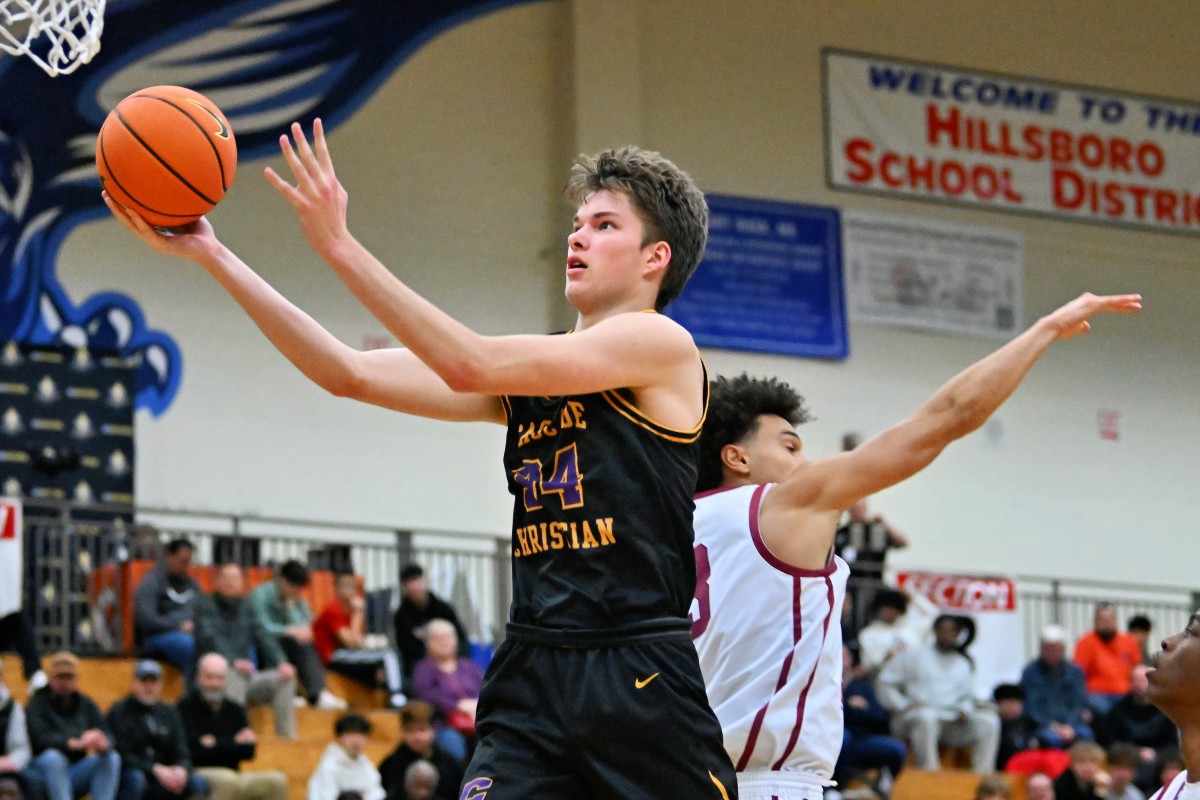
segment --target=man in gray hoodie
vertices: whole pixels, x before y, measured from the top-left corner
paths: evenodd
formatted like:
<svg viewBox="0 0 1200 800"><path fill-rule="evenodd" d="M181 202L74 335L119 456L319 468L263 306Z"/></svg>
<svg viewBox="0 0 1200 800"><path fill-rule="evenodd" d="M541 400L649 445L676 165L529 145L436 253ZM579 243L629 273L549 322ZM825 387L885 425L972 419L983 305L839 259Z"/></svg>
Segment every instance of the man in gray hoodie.
<svg viewBox="0 0 1200 800"><path fill-rule="evenodd" d="M160 563L142 578L134 593L134 617L135 637L139 644L142 655L164 660L180 669L190 684L195 661L194 626L195 601L202 591L188 573L192 558L193 548L188 539L174 539L166 545Z"/></svg>

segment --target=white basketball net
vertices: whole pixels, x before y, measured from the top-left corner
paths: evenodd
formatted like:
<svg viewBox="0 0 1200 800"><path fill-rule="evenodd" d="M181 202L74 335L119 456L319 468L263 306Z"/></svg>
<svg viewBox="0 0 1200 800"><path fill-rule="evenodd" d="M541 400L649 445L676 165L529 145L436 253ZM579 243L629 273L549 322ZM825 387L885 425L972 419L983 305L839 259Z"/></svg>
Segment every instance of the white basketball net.
<svg viewBox="0 0 1200 800"><path fill-rule="evenodd" d="M81 65L87 63L99 51L103 22L105 0L0 0L0 48L15 56L28 56L52 76L71 73Z"/></svg>

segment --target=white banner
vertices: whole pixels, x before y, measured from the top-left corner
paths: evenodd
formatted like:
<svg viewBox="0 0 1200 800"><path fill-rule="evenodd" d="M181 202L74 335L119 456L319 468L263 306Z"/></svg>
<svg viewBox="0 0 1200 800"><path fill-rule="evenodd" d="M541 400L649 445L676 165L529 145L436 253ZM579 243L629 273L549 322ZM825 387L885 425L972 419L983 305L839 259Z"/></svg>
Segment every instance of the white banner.
<svg viewBox="0 0 1200 800"><path fill-rule="evenodd" d="M1200 104L1003 75L828 50L824 51L827 179L832 187L943 201L1083 221L1200 235Z"/></svg>
<svg viewBox="0 0 1200 800"><path fill-rule="evenodd" d="M940 612L970 617L975 622L976 636L968 651L975 664L975 694L979 700L990 700L995 686L1000 683L1019 681L1024 665L1022 620L1017 611L1015 582L1008 578L908 571L895 573L894 585L922 595L933 601Z"/></svg>
<svg viewBox="0 0 1200 800"><path fill-rule="evenodd" d="M854 320L1007 339L1020 330L1022 314L1023 236L1017 231L847 209L842 216L844 273L850 319Z"/></svg>
<svg viewBox="0 0 1200 800"><path fill-rule="evenodd" d="M0 618L21 609L22 603L22 578L24 562L22 548L22 506L19 500L12 498L1 498L0 503Z"/></svg>

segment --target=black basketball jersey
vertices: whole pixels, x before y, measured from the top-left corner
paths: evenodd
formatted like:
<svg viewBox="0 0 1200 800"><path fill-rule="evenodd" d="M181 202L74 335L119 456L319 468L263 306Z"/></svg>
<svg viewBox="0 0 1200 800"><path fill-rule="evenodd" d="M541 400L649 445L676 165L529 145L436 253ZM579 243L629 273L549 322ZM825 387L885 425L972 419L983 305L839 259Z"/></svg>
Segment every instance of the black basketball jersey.
<svg viewBox="0 0 1200 800"><path fill-rule="evenodd" d="M511 622L555 629L612 629L665 618L686 618L695 588L692 521L697 473L696 451L701 425L689 430L675 430L649 419L633 405L629 391L615 390L586 395L548 398L512 396L502 398L509 423L504 461L514 505L512 548L513 599ZM708 378L704 373L704 407L707 412Z"/></svg>

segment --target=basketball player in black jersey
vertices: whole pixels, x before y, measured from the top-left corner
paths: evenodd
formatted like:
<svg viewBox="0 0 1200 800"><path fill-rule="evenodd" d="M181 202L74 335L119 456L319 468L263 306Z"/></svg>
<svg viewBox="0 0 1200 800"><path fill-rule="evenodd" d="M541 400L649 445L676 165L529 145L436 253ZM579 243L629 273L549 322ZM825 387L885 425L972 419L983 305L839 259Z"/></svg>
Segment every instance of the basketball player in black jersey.
<svg viewBox="0 0 1200 800"><path fill-rule="evenodd" d="M694 450L706 409L708 375L688 331L657 312L680 292L702 255L707 235L707 206L691 178L659 154L630 147L579 160L567 190L578 208L567 243L566 296L578 313L576 328L566 336L480 336L430 304L401 282L348 232L346 220L347 193L336 178L319 119L310 144L298 123L280 143L295 184L267 169L268 180L292 204L309 243L377 319L407 348L360 352L347 347L273 289L218 240L206 218L179 235L164 236L105 197L116 217L156 250L199 262L238 301L276 347L308 377L331 393L413 414L453 421L492 421L509 427L504 465L515 500L512 543L514 596L507 639L495 654L478 706L478 745L462 789L463 800L618 798L730 798L736 796L734 772L704 690L686 616L695 585L691 522L696 471Z"/></svg>

